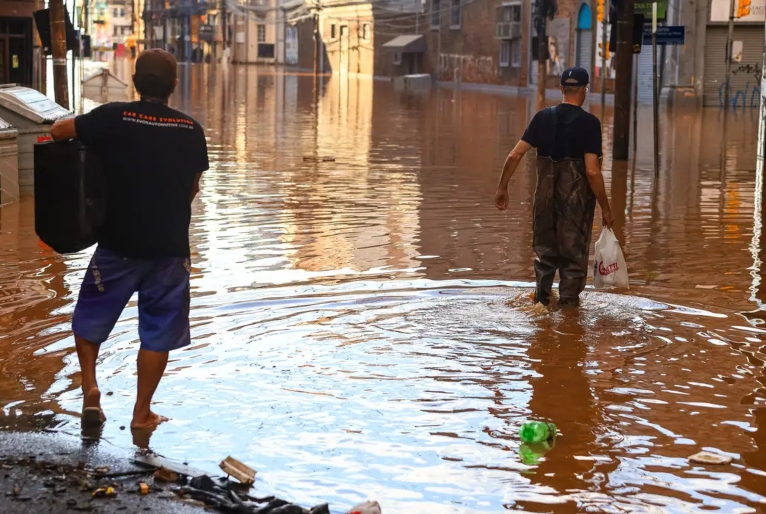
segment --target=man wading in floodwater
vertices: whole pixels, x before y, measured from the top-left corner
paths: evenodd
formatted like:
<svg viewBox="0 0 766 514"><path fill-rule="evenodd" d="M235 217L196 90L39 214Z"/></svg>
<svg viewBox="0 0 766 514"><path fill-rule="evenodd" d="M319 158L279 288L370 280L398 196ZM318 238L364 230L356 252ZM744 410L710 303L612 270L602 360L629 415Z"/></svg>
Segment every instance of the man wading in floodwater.
<svg viewBox="0 0 766 514"><path fill-rule="evenodd" d="M76 348L82 373L83 407L83 428L91 428L104 422L96 376L96 362L100 344L105 342L133 293L138 292L139 335L141 342L137 365L138 379L137 396L131 427L135 429L153 428L166 419L150 411L151 400L166 367L169 351L190 345L189 309L190 305L189 275L190 271L189 229L192 201L198 192L201 174L209 168L204 129L190 117L169 107L167 103L177 84L177 62L171 54L157 49L143 51L136 60L133 82L142 99L138 102L105 104L86 114L58 122L51 128L54 140L77 139L103 156L108 195L106 218L99 235L99 243L83 281L73 319Z"/></svg>
<svg viewBox="0 0 766 514"><path fill-rule="evenodd" d="M560 277L559 293L561 306L578 306L580 294L586 286L590 245L596 199L601 207L604 227L611 228L614 221L609 204L600 165L602 139L600 122L597 117L581 109L588 91L589 75L583 68L569 68L562 74L560 83L564 99L560 105L544 109L535 115L522 137L506 160L495 197L495 205L505 211L509 206L508 185L524 154L533 147L537 149L537 184L534 201L533 226L533 246L536 256L535 264L536 281L535 302L549 305L554 276L558 269Z"/></svg>

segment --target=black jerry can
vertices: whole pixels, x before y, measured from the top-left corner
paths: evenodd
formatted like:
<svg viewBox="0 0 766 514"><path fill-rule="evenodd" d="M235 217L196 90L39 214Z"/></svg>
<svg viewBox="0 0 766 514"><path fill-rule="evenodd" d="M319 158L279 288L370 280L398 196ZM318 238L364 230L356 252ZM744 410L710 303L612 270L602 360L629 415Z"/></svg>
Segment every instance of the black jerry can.
<svg viewBox="0 0 766 514"><path fill-rule="evenodd" d="M80 142L74 140L57 142L51 141L35 144L34 152L35 231L43 242L57 252L62 254L75 253L90 247L98 242L98 236L104 220L106 207L106 187L102 160L99 154L90 150Z"/></svg>

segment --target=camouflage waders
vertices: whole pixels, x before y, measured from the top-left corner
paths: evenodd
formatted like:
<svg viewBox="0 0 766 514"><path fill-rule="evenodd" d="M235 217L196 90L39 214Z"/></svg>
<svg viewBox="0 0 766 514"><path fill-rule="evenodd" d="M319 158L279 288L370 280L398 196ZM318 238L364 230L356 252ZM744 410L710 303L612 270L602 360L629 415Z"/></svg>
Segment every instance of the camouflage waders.
<svg viewBox="0 0 766 514"><path fill-rule="evenodd" d="M578 305L579 294L584 290L587 278L589 254L596 199L587 179L584 160L570 159L555 161L548 157L537 156L537 184L535 192L533 222L533 246L536 256L535 264L536 284L535 300L544 304L549 304L554 275L558 269L560 277L559 292L561 305ZM552 113L553 120L555 128L555 113Z"/></svg>

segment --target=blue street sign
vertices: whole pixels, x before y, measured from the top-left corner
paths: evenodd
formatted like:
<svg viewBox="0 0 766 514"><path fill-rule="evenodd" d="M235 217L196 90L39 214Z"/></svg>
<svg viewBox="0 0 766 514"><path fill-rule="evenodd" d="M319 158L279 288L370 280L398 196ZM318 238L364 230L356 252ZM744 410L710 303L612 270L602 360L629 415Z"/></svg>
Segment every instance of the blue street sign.
<svg viewBox="0 0 766 514"><path fill-rule="evenodd" d="M685 36L685 26L657 26L657 45L683 45ZM652 30L651 23L646 23L643 28L643 45L652 45Z"/></svg>

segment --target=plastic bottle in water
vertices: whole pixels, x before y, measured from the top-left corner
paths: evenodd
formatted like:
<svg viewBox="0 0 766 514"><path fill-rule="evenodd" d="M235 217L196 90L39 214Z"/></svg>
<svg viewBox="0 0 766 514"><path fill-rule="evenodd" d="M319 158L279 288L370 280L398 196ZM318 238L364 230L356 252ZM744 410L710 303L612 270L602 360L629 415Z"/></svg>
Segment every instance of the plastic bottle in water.
<svg viewBox="0 0 766 514"><path fill-rule="evenodd" d="M557 432L556 426L552 423L537 421L528 421L523 423L520 429L520 438L523 443L533 443L531 444L546 442L555 439Z"/></svg>

